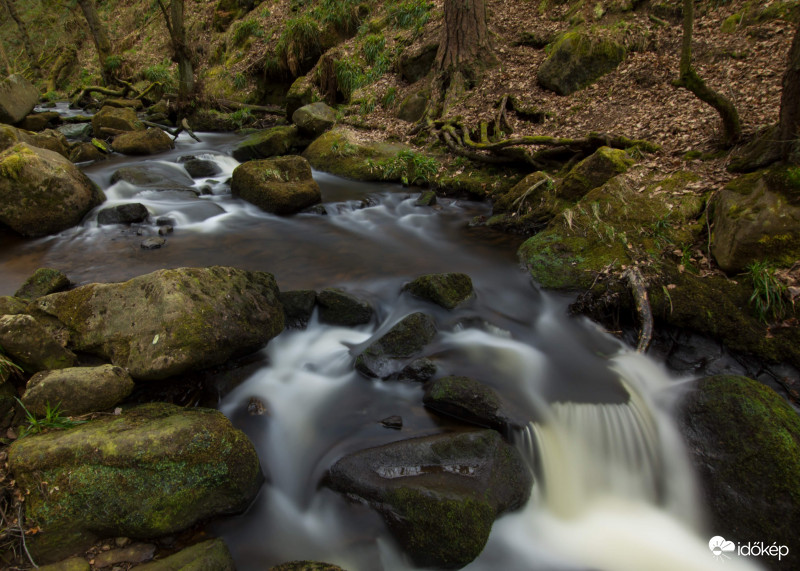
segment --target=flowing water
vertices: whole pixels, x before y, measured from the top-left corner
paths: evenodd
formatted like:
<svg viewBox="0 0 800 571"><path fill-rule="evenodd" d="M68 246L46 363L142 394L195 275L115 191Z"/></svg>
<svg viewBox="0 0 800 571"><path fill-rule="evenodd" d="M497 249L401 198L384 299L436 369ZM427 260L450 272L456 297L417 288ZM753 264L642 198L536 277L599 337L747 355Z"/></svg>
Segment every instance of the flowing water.
<svg viewBox="0 0 800 571"><path fill-rule="evenodd" d="M516 239L469 227L469 219L490 212L487 205L442 198L436 208L414 206L416 192L396 185L352 182L318 172L326 214L302 214L285 218L270 215L232 196L227 181L237 163L229 155L241 136L202 134L202 144L181 135L175 150L146 160L117 156L84 169L106 192L109 205L137 201L147 206L153 221L162 216L176 227L162 249L142 250L141 241L159 231L156 224L97 226L95 210L80 226L53 236L29 241L0 232L0 295L12 294L36 267L60 268L77 284L99 281L119 281L164 267L224 265L273 272L282 290L341 287L370 301L377 310L376 324L352 328L320 324L315 317L304 330L287 330L268 344L261 359L246 379L223 398L219 409L252 438L268 480L248 513L216 524L215 531L226 538L240 571L263 569L287 560L314 559L336 563L350 570L400 570L414 568L393 544L380 518L369 508L349 502L320 484L328 468L342 455L379 444L445 430L452 424L423 409L421 384L367 380L353 371L354 354L411 311L426 311L436 319L440 331L428 349L439 374L468 375L496 389L516 415L531 422L513 437L537 476L531 499L523 509L498 519L483 553L468 570L586 569L710 569L718 566L707 544L713 532L705 527L691 471L669 412L684 383L668 375L659 364L638 355L585 320L566 318L567 298L538 291L515 260ZM402 285L420 274L461 271L473 278L477 296L450 313L401 292ZM116 169L133 164L171 175L187 175L180 159L189 155L214 162L220 172L192 183L202 194L185 190L155 190L110 180ZM403 430L386 429L379 421L394 414L403 417ZM248 406L254 398L265 404L265 415L249 415ZM726 568L745 568L744 560L731 560Z"/></svg>

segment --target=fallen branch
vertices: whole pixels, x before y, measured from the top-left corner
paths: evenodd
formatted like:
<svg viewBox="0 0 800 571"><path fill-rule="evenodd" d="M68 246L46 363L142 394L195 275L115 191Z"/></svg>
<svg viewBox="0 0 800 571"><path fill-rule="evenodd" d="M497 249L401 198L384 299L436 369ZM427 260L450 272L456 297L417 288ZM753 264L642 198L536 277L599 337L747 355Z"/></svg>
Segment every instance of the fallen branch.
<svg viewBox="0 0 800 571"><path fill-rule="evenodd" d="M285 108L277 106L264 106L247 104L225 99L218 99L217 102L219 105L233 109L244 109L253 112L257 112L285 116Z"/></svg>
<svg viewBox="0 0 800 571"><path fill-rule="evenodd" d="M151 127L158 128L164 131L174 137L173 142L179 136L181 132L187 132L188 135L199 142L203 142L194 133L188 124L186 118L183 118L180 123L180 126L176 128L172 128L159 124L144 120L140 121L145 125Z"/></svg>
<svg viewBox="0 0 800 571"><path fill-rule="evenodd" d="M637 312L641 326L638 339L637 352L642 353L646 353L652 340L653 330L653 317L646 286L643 276L637 266L631 266L623 272L622 277L627 283L630 288L635 301Z"/></svg>

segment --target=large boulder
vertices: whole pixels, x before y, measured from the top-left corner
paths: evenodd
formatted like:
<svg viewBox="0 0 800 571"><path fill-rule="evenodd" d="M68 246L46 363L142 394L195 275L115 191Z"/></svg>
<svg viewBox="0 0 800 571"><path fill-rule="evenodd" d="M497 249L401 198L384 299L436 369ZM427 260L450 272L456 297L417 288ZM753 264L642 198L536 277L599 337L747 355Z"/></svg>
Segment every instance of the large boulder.
<svg viewBox="0 0 800 571"><path fill-rule="evenodd" d="M21 75L14 74L0 81L0 123L13 124L22 121L33 109L38 102L39 98L39 92L30 82Z"/></svg>
<svg viewBox="0 0 800 571"><path fill-rule="evenodd" d="M231 186L232 193L268 212L280 215L290 215L321 202L321 192L319 186L313 179L310 164L300 156L288 156L248 162L238 166L233 172Z"/></svg>
<svg viewBox="0 0 800 571"><path fill-rule="evenodd" d="M336 121L336 112L324 102L318 102L306 105L296 110L291 117L293 123L297 126L301 133L313 139L332 127Z"/></svg>
<svg viewBox="0 0 800 571"><path fill-rule="evenodd" d="M145 126L137 117L136 112L130 108L121 108L108 106L104 106L96 114L92 116L92 126L95 137L104 138L110 135L115 135L122 131L131 131L144 130Z"/></svg>
<svg viewBox="0 0 800 571"><path fill-rule="evenodd" d="M601 186L616 175L624 173L634 164L634 160L623 150L603 146L573 167L557 187L557 195L562 199L575 201L583 197L591 190Z"/></svg>
<svg viewBox="0 0 800 571"><path fill-rule="evenodd" d="M272 275L264 272L252 272L226 267L163 269L122 283L90 284L65 292L53 294L37 299L33 304L37 315L51 319L50 327L68 335L70 348L96 355L126 369L137 379L159 379L223 363L232 357L260 348L284 329L283 309L278 299L278 288Z"/></svg>
<svg viewBox="0 0 800 571"><path fill-rule="evenodd" d="M148 155L160 153L173 148L173 141L168 134L161 129L157 128L149 128L144 131L135 131L123 133L114 138L112 142L112 149L117 152L128 155Z"/></svg>
<svg viewBox="0 0 800 571"><path fill-rule="evenodd" d="M763 557L761 562L775 569L800 568L800 537L796 532L800 527L800 512L797 508L800 498L800 416L786 401L771 389L753 380L743 377L719 375L698 380L680 405L679 422L691 459L699 474L706 502L709 507L714 533L737 543L761 542L788 547L788 555L779 560L775 557Z"/></svg>
<svg viewBox="0 0 800 571"><path fill-rule="evenodd" d="M421 312L415 312L404 317L387 332L371 344L356 358L355 368L369 377L387 378L401 371L436 335L437 329L433 318Z"/></svg>
<svg viewBox="0 0 800 571"><path fill-rule="evenodd" d="M442 274L430 274L421 276L410 282L403 287L403 291L408 291L413 295L427 300L447 309L452 309L472 297L474 292L471 279L467 274L459 273L446 273Z"/></svg>
<svg viewBox="0 0 800 571"><path fill-rule="evenodd" d="M286 95L286 116L291 118L296 110L303 106L313 103L315 91L314 79L309 74L297 78L290 87Z"/></svg>
<svg viewBox="0 0 800 571"><path fill-rule="evenodd" d="M0 221L24 236L40 236L58 232L78 224L90 210L105 200L103 192L71 162L57 153L20 143L0 153Z"/></svg>
<svg viewBox="0 0 800 571"><path fill-rule="evenodd" d="M7 149L19 143L26 143L32 146L49 150L57 153L68 159L70 155L70 146L64 134L59 131L48 129L42 132L38 133L16 128L9 125L0 124L0 151Z"/></svg>
<svg viewBox="0 0 800 571"><path fill-rule="evenodd" d="M341 459L330 469L329 486L341 493L361 499L380 512L393 534L415 564L423 567L462 568L480 554L488 538L494 519L502 513L521 507L530 495L533 477L516 449L504 441L498 433L492 430L481 429L442 434L401 441L357 452Z"/></svg>
<svg viewBox="0 0 800 571"><path fill-rule="evenodd" d="M49 371L41 371L32 376L26 386L26 390L21 400L27 410L39 417L45 416L47 408L58 405L62 414L69 416L80 415L91 412L105 411L119 403L133 391L134 383L129 374L121 367L110 365L102 365L97 367L71 367Z"/></svg>
<svg viewBox="0 0 800 571"><path fill-rule="evenodd" d="M554 43L549 55L539 68L537 75L538 83L543 87L553 91L560 95L568 95L589 85L604 75L615 69L625 59L626 48L612 40L593 37L586 31L572 31L564 34Z"/></svg>
<svg viewBox="0 0 800 571"><path fill-rule="evenodd" d="M287 126L277 126L254 133L248 137L234 149L232 154L235 159L241 162L268 158L296 153L301 151L310 143L295 124Z"/></svg>
<svg viewBox="0 0 800 571"><path fill-rule="evenodd" d="M57 337L41 323L30 315L24 314L0 315L0 346L25 372L32 373L44 370L60 369L73 366L76 362L77 358L73 352L64 347Z"/></svg>
<svg viewBox="0 0 800 571"><path fill-rule="evenodd" d="M800 258L800 173L800 167L777 166L770 169L742 176L730 182L722 191L713 206L714 218L714 229L711 242L711 251L720 267L727 272L740 272L753 262L768 261L779 265L790 266Z"/></svg>
<svg viewBox="0 0 800 571"><path fill-rule="evenodd" d="M8 450L8 467L20 489L25 491L25 517L39 525L41 532L29 540L28 547L37 562L46 563L84 549L99 537L149 538L178 532L212 516L241 512L252 502L263 479L256 452L249 440L219 412L201 408L187 409L163 403L153 403L127 410L118 415L105 416L67 430L43 433L17 440Z"/></svg>

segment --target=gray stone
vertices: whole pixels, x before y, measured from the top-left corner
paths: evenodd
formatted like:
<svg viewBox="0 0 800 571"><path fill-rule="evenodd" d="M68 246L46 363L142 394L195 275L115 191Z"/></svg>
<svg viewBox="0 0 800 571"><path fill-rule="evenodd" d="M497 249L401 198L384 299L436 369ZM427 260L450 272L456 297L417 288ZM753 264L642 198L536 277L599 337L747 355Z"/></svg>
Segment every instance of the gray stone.
<svg viewBox="0 0 800 571"><path fill-rule="evenodd" d="M283 304L287 327L302 328L306 326L312 315L316 302L317 295L315 291L311 290L295 290L280 293L280 299Z"/></svg>
<svg viewBox="0 0 800 571"><path fill-rule="evenodd" d="M260 131L251 135L234 149L232 155L235 159L241 162L268 158L296 153L301 151L307 146L309 141L301 134L299 128L295 125L273 127Z"/></svg>
<svg viewBox="0 0 800 571"><path fill-rule="evenodd" d="M129 108L120 108L104 106L96 114L92 116L92 122L94 137L103 138L110 135L115 135L120 131L130 131L145 130L145 125L139 121L134 110Z"/></svg>
<svg viewBox="0 0 800 571"><path fill-rule="evenodd" d="M122 180L136 186L150 189L167 190L186 190L195 192L193 179L186 174L177 169L155 161L149 161L134 165L123 167L113 173L111 179L112 184Z"/></svg>
<svg viewBox="0 0 800 571"><path fill-rule="evenodd" d="M140 247L145 250L151 250L158 249L162 247L166 244L166 239L160 236L156 236L147 238L141 242Z"/></svg>
<svg viewBox="0 0 800 571"><path fill-rule="evenodd" d="M133 391L134 383L129 374L121 367L110 365L102 365L98 367L72 367L36 373L28 382L25 392L21 400L27 409L38 416L43 416L48 406L60 405L60 409L65 416L76 416L91 412L104 411L118 404Z"/></svg>
<svg viewBox="0 0 800 571"><path fill-rule="evenodd" d="M121 224L127 224L143 222L148 218L149 212L143 204L139 203L126 203L103 209L98 212L97 217L98 225Z"/></svg>
<svg viewBox="0 0 800 571"><path fill-rule="evenodd" d="M400 372L409 361L418 355L421 350L433 339L437 331L434 320L429 316L419 311L406 316L396 324L386 333L370 345L356 358L355 366L357 370L370 377L387 378Z"/></svg>
<svg viewBox="0 0 800 571"><path fill-rule="evenodd" d="M456 418L464 422L497 430L504 434L508 434L510 428L523 426L527 421L522 417L514 418L498 393L491 388L471 378L455 376L449 376L432 381L426 385L423 400L425 406L439 413Z"/></svg>
<svg viewBox="0 0 800 571"><path fill-rule="evenodd" d="M430 301L448 309L453 309L460 304L471 298L474 292L471 279L468 275L461 273L447 273L443 274L428 274L417 278L403 287L403 291L408 291L413 295Z"/></svg>
<svg viewBox="0 0 800 571"><path fill-rule="evenodd" d="M149 128L146 130L123 133L115 137L111 145L113 150L119 153L138 156L155 154L169 150L174 147L173 141L168 134L161 129L157 128Z"/></svg>
<svg viewBox="0 0 800 571"><path fill-rule="evenodd" d="M23 120L33 109L38 102L39 98L39 92L30 82L21 75L14 74L0 81L0 123L13 124Z"/></svg>
<svg viewBox="0 0 800 571"><path fill-rule="evenodd" d="M423 116L428 104L429 98L424 92L418 92L410 95L401 102L397 115L399 119L412 123L417 122Z"/></svg>
<svg viewBox="0 0 800 571"><path fill-rule="evenodd" d="M336 121L336 112L324 102L316 102L302 107L296 110L291 117L293 123L297 126L301 133L311 138L315 138L333 126Z"/></svg>
<svg viewBox="0 0 800 571"><path fill-rule="evenodd" d="M369 303L339 289L326 288L317 295L317 300L320 310L320 321L334 325L355 326L369 323L372 319L374 311Z"/></svg>

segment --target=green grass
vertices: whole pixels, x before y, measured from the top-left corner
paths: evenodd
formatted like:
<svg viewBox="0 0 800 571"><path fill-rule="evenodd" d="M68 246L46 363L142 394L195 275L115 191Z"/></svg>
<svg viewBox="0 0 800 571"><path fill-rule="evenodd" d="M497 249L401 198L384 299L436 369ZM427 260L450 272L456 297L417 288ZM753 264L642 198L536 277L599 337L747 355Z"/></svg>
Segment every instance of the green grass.
<svg viewBox="0 0 800 571"><path fill-rule="evenodd" d="M399 180L405 185L418 185L429 184L439 171L440 163L435 159L413 151L405 150L400 152L393 158L375 162L376 161L368 160L370 168L380 173L381 177L387 180Z"/></svg>
<svg viewBox="0 0 800 571"><path fill-rule="evenodd" d="M4 382L12 376L19 375L22 371L21 367L15 363L6 355L1 346L0 347L0 383Z"/></svg>
<svg viewBox="0 0 800 571"><path fill-rule="evenodd" d="M387 9L389 23L404 29L414 28L418 30L422 28L427 22L430 17L430 12L432 4L424 0L405 0L396 4L390 5Z"/></svg>
<svg viewBox="0 0 800 571"><path fill-rule="evenodd" d="M312 12L323 23L332 25L337 32L348 35L355 33L361 23L363 14L362 9L365 5L358 0L323 0Z"/></svg>
<svg viewBox="0 0 800 571"><path fill-rule="evenodd" d="M16 399L19 404L25 413L28 425L21 430L19 437L20 439L30 434L35 434L54 429L62 429L69 428L83 423L87 421L77 421L63 415L60 409L60 402L53 407L48 403L45 409L45 414L42 418L38 418L26 408L20 400Z"/></svg>
<svg viewBox="0 0 800 571"><path fill-rule="evenodd" d="M364 85L368 82L368 76L361 64L356 58L344 58L346 59L337 60L334 65L334 71L339 89L348 101L355 90Z"/></svg>
<svg viewBox="0 0 800 571"><path fill-rule="evenodd" d="M174 82L174 77L169 60L164 60L164 62L150 66L144 68L143 72L144 78L151 82L159 82L166 86L173 86Z"/></svg>
<svg viewBox="0 0 800 571"><path fill-rule="evenodd" d="M747 268L747 273L753 285L753 292L749 300L750 304L754 306L756 313L761 321L766 323L770 317L775 320L783 319L787 314L789 307L784 297L786 287L775 275L775 269L767 262L753 262Z"/></svg>
<svg viewBox="0 0 800 571"><path fill-rule="evenodd" d="M257 21L252 19L247 19L238 24L233 33L232 40L234 46L241 46L249 37L254 36L259 37L263 35L263 31Z"/></svg>

